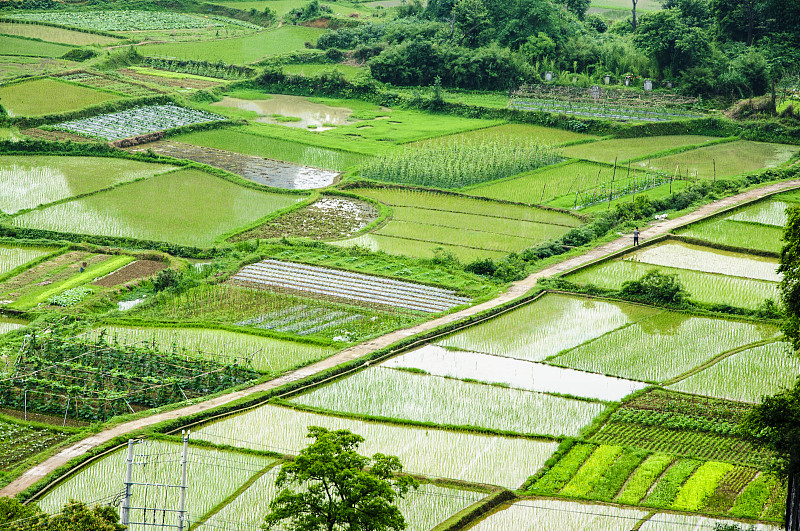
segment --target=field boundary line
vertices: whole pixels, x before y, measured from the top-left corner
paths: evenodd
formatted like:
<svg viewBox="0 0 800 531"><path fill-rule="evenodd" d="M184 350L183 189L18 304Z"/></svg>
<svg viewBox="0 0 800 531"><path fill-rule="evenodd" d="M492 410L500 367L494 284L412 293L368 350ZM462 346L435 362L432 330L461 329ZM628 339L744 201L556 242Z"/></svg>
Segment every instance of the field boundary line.
<svg viewBox="0 0 800 531"><path fill-rule="evenodd" d="M429 340L437 335L429 336L425 334L441 326L453 324L487 310L495 309L505 304L510 305L502 311L508 311L533 299L524 297L536 284L539 279L558 274L614 252L632 247L629 236L622 236L585 253L552 265L511 284L505 292L488 301L408 328L395 331L343 350L326 359L306 367L285 374L267 382L177 409L129 421L91 435L73 445L58 452L16 478L0 490L0 496L15 496L45 478L70 461L114 439L169 420L174 420L213 409L264 391L268 391L309 377L349 361L353 361L416 335L422 336L411 343L389 351L383 358ZM800 188L800 180L790 180L752 189L702 206L695 211L675 219L657 223L642 230L644 237L665 234L676 228L718 213L719 209L734 205L740 206L789 189ZM465 322L439 334L451 333L461 327L471 326L473 322ZM234 412L230 411L197 422L206 422L216 417L229 415ZM493 313L474 322L478 322L494 317ZM519 298L525 299L514 303Z"/></svg>
<svg viewBox="0 0 800 531"><path fill-rule="evenodd" d="M662 382L659 386L664 387L673 385L709 368L729 357L744 351L770 344L780 342L780 338L775 339L770 339L759 341L738 347L722 353L700 365L684 373Z"/></svg>

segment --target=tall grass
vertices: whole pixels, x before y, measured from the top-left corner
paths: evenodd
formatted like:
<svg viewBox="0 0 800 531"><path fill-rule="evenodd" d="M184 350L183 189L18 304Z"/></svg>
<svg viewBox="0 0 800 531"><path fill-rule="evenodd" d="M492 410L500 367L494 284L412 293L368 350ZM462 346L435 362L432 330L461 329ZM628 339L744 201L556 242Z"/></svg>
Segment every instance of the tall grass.
<svg viewBox="0 0 800 531"><path fill-rule="evenodd" d="M466 139L434 142L401 148L397 151L381 155L369 161L362 167L361 175L366 178L381 181L445 188L459 188L517 174L557 162L561 157L555 149L532 140L511 137L471 142Z"/></svg>

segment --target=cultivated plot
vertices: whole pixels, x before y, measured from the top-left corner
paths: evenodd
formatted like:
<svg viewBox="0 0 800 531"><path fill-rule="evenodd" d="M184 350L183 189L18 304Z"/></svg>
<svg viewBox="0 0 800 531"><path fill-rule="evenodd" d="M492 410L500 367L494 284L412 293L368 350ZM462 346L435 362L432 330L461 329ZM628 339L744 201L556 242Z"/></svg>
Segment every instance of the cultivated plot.
<svg viewBox="0 0 800 531"><path fill-rule="evenodd" d="M22 214L11 221L16 226L56 231L161 241L201 247L211 246L217 237L304 199L301 195L278 194L246 188L196 170L182 170L131 183L108 191Z"/></svg>
<svg viewBox="0 0 800 531"><path fill-rule="evenodd" d="M435 313L468 303L470 299L460 296L452 291L439 288L368 275L309 265L267 259L245 267L232 277L232 282L262 289L288 290L308 293L317 296L334 297L352 302L403 308L416 311Z"/></svg>
<svg viewBox="0 0 800 531"><path fill-rule="evenodd" d="M645 510L627 509L610 506L564 501L533 498L522 500L501 508L476 524L468 528L472 531L506 531L512 529L516 531L579 531L593 529L608 531L627 531L648 514Z"/></svg>
<svg viewBox="0 0 800 531"><path fill-rule="evenodd" d="M121 95L98 91L93 89L59 81L48 78L10 84L0 87L0 101L10 116L37 116L70 111L116 99L120 99ZM52 96L58 93L58 97Z"/></svg>
<svg viewBox="0 0 800 531"><path fill-rule="evenodd" d="M621 162L642 157L672 149L693 146L699 146L719 139L715 137L695 135L672 135L670 136L659 136L628 139L612 139L566 147L562 150L565 156L592 161L608 163Z"/></svg>
<svg viewBox="0 0 800 531"><path fill-rule="evenodd" d="M576 436L584 425L601 412L604 406L598 403L571 399L517 389L513 389L379 367L364 370L350 376L291 399L294 403L333 411L378 417L460 426L471 426L518 433L555 436Z"/></svg>
<svg viewBox="0 0 800 531"><path fill-rule="evenodd" d="M20 20L47 22L67 26L104 31L127 31L173 29L190 28L198 29L210 26L223 26L221 20L228 21L232 20L221 17L215 19L168 11L143 11L119 9L118 10L96 11L55 11L28 13L15 13L9 17ZM232 21L238 23L242 21Z"/></svg>
<svg viewBox="0 0 800 531"><path fill-rule="evenodd" d="M259 157L171 141L159 141L132 148L132 152L152 152L181 159L186 159L223 169L254 182L268 186L286 189L304 189L321 188L331 185L338 176L337 172L266 159Z"/></svg>
<svg viewBox="0 0 800 531"><path fill-rule="evenodd" d="M800 362L786 343L776 342L738 352L699 372L691 375L669 387L673 390L746 402L759 402L763 396L775 394L782 389L791 387L800 375Z"/></svg>
<svg viewBox="0 0 800 531"><path fill-rule="evenodd" d="M477 381L492 384L499 384L530 391L561 394L605 401L616 401L633 392L644 388L646 384L638 382L556 367L540 363L467 351L447 349L436 345L427 345L421 348L393 358L383 363L383 367L421 371L432 375L448 377L466 381Z"/></svg>
<svg viewBox="0 0 800 531"><path fill-rule="evenodd" d="M540 361L566 349L570 349L627 325L660 313L657 309L635 304L611 302L556 294L548 294L522 307L456 333L436 342L442 346L532 361Z"/></svg>
<svg viewBox="0 0 800 531"><path fill-rule="evenodd" d="M95 44L102 45L107 45L119 42L118 38L96 34L77 31L46 25L12 22L0 22L0 33L7 35L11 35L20 36L47 41L79 46Z"/></svg>
<svg viewBox="0 0 800 531"><path fill-rule="evenodd" d="M20 266L51 253L54 249L31 247L24 247L3 245L5 246L0 246L0 274L5 274Z"/></svg>
<svg viewBox="0 0 800 531"><path fill-rule="evenodd" d="M371 455L377 452L398 456L406 471L434 477L441 477L481 483L486 483L516 488L534 471L539 469L556 448L558 443L537 440L499 437L361 421L311 413L266 404L243 414L233 416L203 426L196 433L197 438L241 447L295 454L307 445L307 426L321 426L330 429L347 429L364 437L365 441L360 449L363 454Z"/></svg>
<svg viewBox="0 0 800 531"><path fill-rule="evenodd" d="M105 326L92 332L96 336L102 332L108 340L123 343L140 343L148 345L156 345L165 351L184 352L188 356L248 366L263 372L279 373L292 368L310 363L329 356L335 352L333 348L312 343L293 342L288 340L222 330L195 328L173 328L113 326Z"/></svg>
<svg viewBox="0 0 800 531"><path fill-rule="evenodd" d="M19 211L67 198L92 192L125 182L146 178L175 168L173 166L106 157L30 156L12 156L0 156L0 209L7 214L13 214Z"/></svg>
<svg viewBox="0 0 800 531"><path fill-rule="evenodd" d="M12 57L15 64L26 63L23 59L28 57L35 58L53 58L62 56L75 48L66 45L32 40L8 35L0 35L0 48L6 56ZM30 59L35 63L41 63L35 59Z"/></svg>
<svg viewBox="0 0 800 531"><path fill-rule="evenodd" d="M690 179L696 176L700 178L724 178L752 172L761 169L779 166L787 161L798 151L798 147L784 144L757 142L740 140L740 141L722 143L647 161L640 161L637 165L674 174L678 173Z"/></svg>
<svg viewBox="0 0 800 531"><path fill-rule="evenodd" d="M551 363L572 368L649 382L660 382L676 377L727 351L753 343L779 337L780 332L776 326L749 322L698 317L672 312L663 312L610 333L549 359Z"/></svg>
<svg viewBox="0 0 800 531"><path fill-rule="evenodd" d="M224 120L223 117L203 111L168 104L137 107L124 111L96 116L83 119L60 123L53 126L55 129L111 141L184 126Z"/></svg>

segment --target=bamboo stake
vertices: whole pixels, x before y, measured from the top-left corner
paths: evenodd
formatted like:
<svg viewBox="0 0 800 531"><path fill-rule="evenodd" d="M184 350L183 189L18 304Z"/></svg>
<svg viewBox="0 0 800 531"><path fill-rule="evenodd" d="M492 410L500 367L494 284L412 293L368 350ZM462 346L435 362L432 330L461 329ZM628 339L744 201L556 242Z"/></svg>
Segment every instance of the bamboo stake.
<svg viewBox="0 0 800 531"><path fill-rule="evenodd" d="M613 187L615 176L617 165L617 157L615 157L614 168L612 174L612 178L610 186L609 198L608 203L608 207L610 210L610 206L613 195Z"/></svg>

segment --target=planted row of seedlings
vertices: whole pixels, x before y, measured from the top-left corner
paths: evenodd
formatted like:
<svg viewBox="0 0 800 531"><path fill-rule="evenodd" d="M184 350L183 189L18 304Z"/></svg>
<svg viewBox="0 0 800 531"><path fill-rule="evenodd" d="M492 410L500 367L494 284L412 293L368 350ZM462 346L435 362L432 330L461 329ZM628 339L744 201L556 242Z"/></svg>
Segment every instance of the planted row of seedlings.
<svg viewBox="0 0 800 531"><path fill-rule="evenodd" d="M595 105L569 101L555 100L515 99L508 104L513 109L527 111L540 111L598 118L605 118L614 120L625 121L665 122L681 118L698 118L702 115L686 112L678 112L665 108L660 108L656 110L650 110L622 105L616 102L604 101L599 105Z"/></svg>
<svg viewBox="0 0 800 531"><path fill-rule="evenodd" d="M104 114L84 119L60 123L53 126L54 129L71 132L110 141L123 139L149 133L202 123L225 120L224 117L204 111L169 104L161 105L142 106L119 112Z"/></svg>
<svg viewBox="0 0 800 531"><path fill-rule="evenodd" d="M232 278L234 282L250 285L279 287L366 303L377 304L433 313L447 310L454 307L469 303L470 299L461 296L450 290L334 269L268 259L245 267Z"/></svg>

